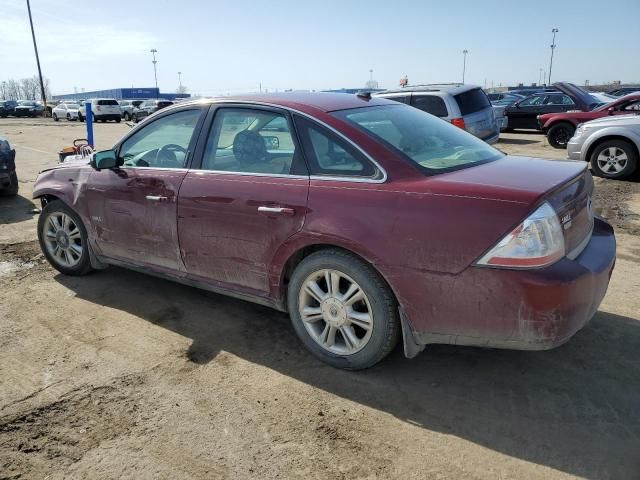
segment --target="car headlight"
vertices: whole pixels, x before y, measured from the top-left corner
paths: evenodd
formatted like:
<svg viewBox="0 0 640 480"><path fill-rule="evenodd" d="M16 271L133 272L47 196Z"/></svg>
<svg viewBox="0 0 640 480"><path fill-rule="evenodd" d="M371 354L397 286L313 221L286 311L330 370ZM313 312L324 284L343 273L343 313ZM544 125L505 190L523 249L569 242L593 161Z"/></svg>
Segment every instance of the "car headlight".
<svg viewBox="0 0 640 480"><path fill-rule="evenodd" d="M574 134L575 137L579 137L580 136L586 132L588 128L585 124L581 123L582 124L579 124Z"/></svg>

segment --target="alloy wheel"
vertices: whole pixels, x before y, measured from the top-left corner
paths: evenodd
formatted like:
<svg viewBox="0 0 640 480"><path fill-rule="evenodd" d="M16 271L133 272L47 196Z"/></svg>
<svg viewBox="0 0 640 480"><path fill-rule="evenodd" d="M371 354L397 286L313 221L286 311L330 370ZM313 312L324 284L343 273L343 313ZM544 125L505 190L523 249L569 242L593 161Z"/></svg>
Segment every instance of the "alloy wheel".
<svg viewBox="0 0 640 480"><path fill-rule="evenodd" d="M71 216L61 212L54 212L48 216L43 228L43 236L47 250L54 260L64 267L73 267L79 263L82 257L83 251L82 237L80 229Z"/></svg>
<svg viewBox="0 0 640 480"><path fill-rule="evenodd" d="M315 272L308 276L303 283L299 296L299 312L305 328L313 340L324 349L332 353L344 356L354 354L366 346L370 339L374 328L373 311L366 293L353 279L341 272L333 269L324 269Z"/></svg>
<svg viewBox="0 0 640 480"><path fill-rule="evenodd" d="M602 150L597 157L597 164L601 171L607 174L617 174L622 172L626 168L628 161L628 157L625 151L618 147L609 147Z"/></svg>

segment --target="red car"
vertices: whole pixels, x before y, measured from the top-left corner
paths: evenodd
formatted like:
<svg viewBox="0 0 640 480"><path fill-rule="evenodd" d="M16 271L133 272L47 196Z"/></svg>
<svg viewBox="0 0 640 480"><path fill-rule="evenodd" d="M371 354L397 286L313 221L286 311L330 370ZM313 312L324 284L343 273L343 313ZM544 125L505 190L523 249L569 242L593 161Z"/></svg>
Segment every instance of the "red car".
<svg viewBox="0 0 640 480"><path fill-rule="evenodd" d="M567 147L567 143L573 135L578 124L610 115L621 115L636 114L640 113L640 95L636 94L631 94L587 112L580 111L557 113L550 113L538 116L538 120L540 128L547 136L550 145L561 150Z"/></svg>
<svg viewBox="0 0 640 480"><path fill-rule="evenodd" d="M426 344L441 343L534 350L551 348L565 342L588 322L605 294L615 259L615 238L611 226L593 215L591 204L593 181L584 163L507 156L460 129L422 111L388 100L355 95L297 93L231 98L185 103L162 109L130 131L112 150L97 152L89 164L64 164L40 173L33 192L43 205L38 224L39 243L48 261L63 274L82 275L112 263L288 311L296 332L311 352L331 365L354 370L371 366L387 355L401 337L407 357L415 356Z"/></svg>

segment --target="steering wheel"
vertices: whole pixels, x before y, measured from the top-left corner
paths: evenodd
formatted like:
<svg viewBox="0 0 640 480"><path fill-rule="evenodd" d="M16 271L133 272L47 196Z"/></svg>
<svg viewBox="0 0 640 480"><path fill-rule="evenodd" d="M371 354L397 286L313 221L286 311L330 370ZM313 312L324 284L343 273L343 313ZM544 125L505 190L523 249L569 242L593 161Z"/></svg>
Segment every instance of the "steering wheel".
<svg viewBox="0 0 640 480"><path fill-rule="evenodd" d="M158 167L171 168L182 167L183 165L177 158L175 152L182 152L186 158L187 150L183 147L179 145L175 144L168 144L161 147L158 151L156 155L156 163Z"/></svg>

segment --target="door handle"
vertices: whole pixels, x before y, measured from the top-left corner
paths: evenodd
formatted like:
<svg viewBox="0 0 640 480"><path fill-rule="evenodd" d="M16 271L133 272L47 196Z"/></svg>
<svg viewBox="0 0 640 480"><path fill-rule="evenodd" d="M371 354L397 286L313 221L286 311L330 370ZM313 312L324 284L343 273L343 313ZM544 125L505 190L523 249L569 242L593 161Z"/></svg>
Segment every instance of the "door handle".
<svg viewBox="0 0 640 480"><path fill-rule="evenodd" d="M259 208L258 206L258 212L267 213L274 213L288 215L293 215L295 214L295 210L293 208L277 207L260 206Z"/></svg>
<svg viewBox="0 0 640 480"><path fill-rule="evenodd" d="M164 196L147 195L146 198L147 200L156 201L163 201L168 200L168 197Z"/></svg>

